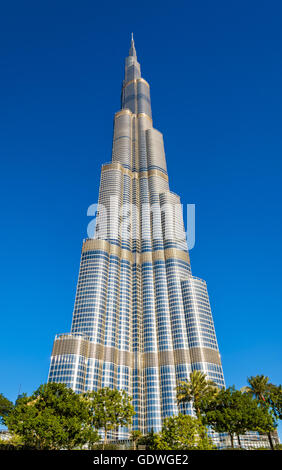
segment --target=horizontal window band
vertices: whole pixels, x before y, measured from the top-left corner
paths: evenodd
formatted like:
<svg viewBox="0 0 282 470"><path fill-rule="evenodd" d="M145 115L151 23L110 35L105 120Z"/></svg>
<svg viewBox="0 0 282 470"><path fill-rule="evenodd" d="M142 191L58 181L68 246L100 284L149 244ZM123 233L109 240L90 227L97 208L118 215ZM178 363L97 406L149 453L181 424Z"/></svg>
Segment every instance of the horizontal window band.
<svg viewBox="0 0 282 470"><path fill-rule="evenodd" d="M76 355L99 360L106 362L112 363L118 366L122 365L133 368L137 368L158 367L166 365L174 365L200 363L207 363L221 365L220 355L218 351L208 348L201 348L179 349L155 352L140 353L138 354L132 352L120 350L117 348L106 346L92 342L82 337L79 338L71 335L63 335L55 340L53 346L52 357L66 355Z"/></svg>
<svg viewBox="0 0 282 470"><path fill-rule="evenodd" d="M147 262L151 263L155 261L161 260L174 259L178 260L179 259L189 264L190 262L189 253L175 248L169 248L162 250L148 251L144 253L134 253L130 251L112 244L104 240L94 239L88 239L84 241L82 249L82 253L89 251L96 251L94 250L102 251L110 255L118 256L118 258L127 260L132 263L141 264Z"/></svg>
<svg viewBox="0 0 282 470"><path fill-rule="evenodd" d="M147 171L135 172L133 172L118 162L112 162L114 163L104 164L102 167L102 172L113 170L117 170L123 173L124 174L136 179L144 178L148 178L153 176L157 176L161 177L167 181L168 181L168 177L166 173L165 172L158 169L151 169Z"/></svg>
<svg viewBox="0 0 282 470"><path fill-rule="evenodd" d="M125 108L115 113L115 118L117 118L123 115L128 115L134 117L140 118L144 117L149 119L151 122L152 124L152 117L147 114L143 112L142 113L138 113L137 115L130 110L131 109Z"/></svg>
<svg viewBox="0 0 282 470"><path fill-rule="evenodd" d="M138 79L134 79L127 82L123 85L123 88L125 88L129 85L133 83L135 83L140 82L145 84L149 89L150 87L149 83L144 79L142 78L136 78Z"/></svg>

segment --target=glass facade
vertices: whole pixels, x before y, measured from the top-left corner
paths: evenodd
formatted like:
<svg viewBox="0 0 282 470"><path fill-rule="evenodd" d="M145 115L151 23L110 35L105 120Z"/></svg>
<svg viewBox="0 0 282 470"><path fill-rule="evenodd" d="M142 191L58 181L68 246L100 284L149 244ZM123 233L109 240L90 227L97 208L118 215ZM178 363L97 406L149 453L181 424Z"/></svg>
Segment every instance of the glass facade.
<svg viewBox="0 0 282 470"><path fill-rule="evenodd" d="M169 189L166 161L162 134L153 127L149 84L142 78L133 40L125 65L125 78L123 82L121 110L115 114L112 153L112 161L102 166L97 222L94 238L83 241L79 275L71 329L70 333L57 335L54 342L48 381L53 382L63 382L79 393L108 386L123 389L133 397L133 403L136 413L132 427L146 433L152 429L160 431L164 418L183 412L192 413L191 404L177 406L175 388L179 381L187 379L192 370L202 370L220 386L225 385L206 282L192 275L189 258L179 197ZM129 433L126 429L120 429L116 438L125 439Z"/></svg>

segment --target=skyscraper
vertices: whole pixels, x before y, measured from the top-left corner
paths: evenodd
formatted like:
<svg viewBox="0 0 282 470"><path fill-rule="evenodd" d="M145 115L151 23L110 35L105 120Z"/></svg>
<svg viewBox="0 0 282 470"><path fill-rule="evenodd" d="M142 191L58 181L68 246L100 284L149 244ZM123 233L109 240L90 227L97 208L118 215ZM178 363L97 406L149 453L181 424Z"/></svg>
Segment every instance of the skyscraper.
<svg viewBox="0 0 282 470"><path fill-rule="evenodd" d="M175 388L178 381L187 379L191 371L200 370L219 385L224 386L224 379L207 289L205 281L192 275L179 196L170 191L162 133L153 128L149 84L142 77L132 36L130 51L125 63L125 75L122 88L121 109L115 114L112 153L112 162L102 165L96 228L92 238L85 239L82 246L81 262L71 329L70 333L57 335L54 342L48 381L64 382L78 393L107 386L125 390L132 397L136 413L133 427L145 433L153 428L156 432L161 429L163 419L176 414L180 411L192 412L190 405L177 405ZM126 430L120 429L117 438L126 438ZM181 162L176 153L173 160L180 166Z"/></svg>

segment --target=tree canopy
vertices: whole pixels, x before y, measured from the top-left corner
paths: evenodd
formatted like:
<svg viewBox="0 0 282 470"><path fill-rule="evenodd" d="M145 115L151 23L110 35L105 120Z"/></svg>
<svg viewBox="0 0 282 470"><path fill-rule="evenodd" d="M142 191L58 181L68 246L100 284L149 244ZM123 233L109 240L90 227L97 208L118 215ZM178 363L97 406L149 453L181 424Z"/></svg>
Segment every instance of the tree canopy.
<svg viewBox="0 0 282 470"><path fill-rule="evenodd" d="M247 379L249 385L241 389L246 393L255 397L258 401L261 407L269 414L270 414L275 422L275 427L277 427L277 420L282 419L282 389L281 385L277 386L269 382L269 377L262 375L252 376ZM271 449L273 450L274 448L272 436L271 429L266 431L267 433Z"/></svg>
<svg viewBox="0 0 282 470"><path fill-rule="evenodd" d="M280 385L278 386L271 384L269 388L269 393L267 399L268 401L275 419L280 420L282 420L282 386Z"/></svg>
<svg viewBox="0 0 282 470"><path fill-rule="evenodd" d="M12 435L13 445L39 449L75 449L85 446L90 448L102 438L98 433L103 433L103 450L107 442L108 436L115 439L115 432L121 427L131 429L132 419L135 413L132 404L132 399L125 391L105 387L95 391L78 394L64 384L48 383L39 387L31 396L21 395L14 404L0 393L0 422L6 424ZM147 449L208 449L213 448L212 442L207 433L207 426L219 433L229 433L232 447L236 435L240 446L240 436L249 431L256 431L260 433L267 433L271 447L273 449L272 434L277 426L277 421L282 418L282 385L277 386L269 382L269 378L262 375L248 378L248 386L240 391L232 387L220 389L200 371L193 371L188 380L177 385L177 403L193 402L196 417L182 414L165 418L160 433L155 433L153 429L144 437L139 430L131 431L131 439L135 449L138 442L146 445Z"/></svg>
<svg viewBox="0 0 282 470"><path fill-rule="evenodd" d="M104 432L104 447L107 443L108 431L117 430L118 427L125 427L130 426L132 422L132 418L135 414L135 412L131 402L132 400L124 390L111 389L107 386L96 391L87 392L84 396L85 401L90 405L92 417L92 424L97 429L102 429Z"/></svg>
<svg viewBox="0 0 282 470"><path fill-rule="evenodd" d="M9 414L13 408L13 403L9 400L2 394L0 392L0 422L2 425L5 421L5 419Z"/></svg>
<svg viewBox="0 0 282 470"><path fill-rule="evenodd" d="M199 419L201 414L200 404L203 398L212 398L217 392L219 390L217 385L212 381L207 379L206 374L200 371L194 371L190 373L189 380L185 381L179 383L177 387L177 400L179 404L182 403L193 402L193 406L196 414Z"/></svg>
<svg viewBox="0 0 282 470"><path fill-rule="evenodd" d="M97 433L93 428L91 422L91 415L87 405L80 395L76 394L73 390L60 383L48 383L39 387L31 396L25 396L19 399L16 405L9 414L5 421L10 431L20 436L24 444L39 449L71 449L76 447L80 447L86 444L97 441L99 437Z"/></svg>
<svg viewBox="0 0 282 470"><path fill-rule="evenodd" d="M274 423L273 419L264 408L260 407L258 401L247 394L235 389L233 386L227 389L223 389L219 391L212 401L203 399L201 403L201 410L203 415L204 423L210 426L215 431L221 433L227 432L231 439L231 445L234 446L234 434L238 437L248 431L257 431L261 433L274 430Z"/></svg>
<svg viewBox="0 0 282 470"><path fill-rule="evenodd" d="M214 448L211 438L208 436L206 428L203 425L197 418L188 415L178 414L180 415L167 418L164 421L162 429L159 435L155 439L157 449L166 450L183 450L187 449L208 450Z"/></svg>

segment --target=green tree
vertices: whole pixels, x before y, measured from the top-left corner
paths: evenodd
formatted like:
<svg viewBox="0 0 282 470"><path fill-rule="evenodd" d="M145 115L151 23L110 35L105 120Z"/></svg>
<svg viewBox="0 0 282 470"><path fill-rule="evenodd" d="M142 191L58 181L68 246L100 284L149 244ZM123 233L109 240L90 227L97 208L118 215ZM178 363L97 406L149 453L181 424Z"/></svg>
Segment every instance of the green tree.
<svg viewBox="0 0 282 470"><path fill-rule="evenodd" d="M218 391L218 386L212 381L207 379L206 374L200 371L192 371L189 377L189 381L180 382L177 387L177 400L179 404L182 403L193 402L194 409L197 416L199 420L201 417L201 411L200 404L203 399L212 399Z"/></svg>
<svg viewBox="0 0 282 470"><path fill-rule="evenodd" d="M93 428L91 422L91 413L89 408L81 396L77 394L72 390L68 388L64 384L48 383L39 387L31 396L24 396L18 400L16 405L5 420L9 430L19 436L25 445L34 447L38 449L72 449L90 443L97 441L99 437L97 433Z"/></svg>
<svg viewBox="0 0 282 470"><path fill-rule="evenodd" d="M153 427L150 432L140 438L139 443L146 446L146 450L154 450L158 449L159 438L159 434L154 432Z"/></svg>
<svg viewBox="0 0 282 470"><path fill-rule="evenodd" d="M2 394L0 394L0 424L3 424L5 421L5 419L9 414L13 408L13 403L9 400Z"/></svg>
<svg viewBox="0 0 282 470"><path fill-rule="evenodd" d="M92 424L97 429L102 429L104 432L103 450L107 443L107 439L109 431L116 430L120 427L126 427L132 425L132 418L135 414L135 412L131 402L132 400L124 390L111 389L105 386L97 391L88 392L84 395L86 402L88 402L91 408L92 416Z"/></svg>
<svg viewBox="0 0 282 470"><path fill-rule="evenodd" d="M267 397L273 414L276 420L282 420L282 387L281 385L277 386L272 384L270 384L268 397Z"/></svg>
<svg viewBox="0 0 282 470"><path fill-rule="evenodd" d="M233 387L219 391L212 400L207 400L203 399L201 403L201 410L203 418L203 422L209 426L215 431L221 433L228 433L230 437L232 449L234 446L234 435L238 437L239 446L241 446L240 439L240 435L244 434L248 431L257 431L261 433L268 431L273 430L274 423L273 419L265 409L259 406L259 402L249 395L237 390Z"/></svg>
<svg viewBox="0 0 282 470"><path fill-rule="evenodd" d="M252 376L247 379L249 385L241 389L246 393L252 396L256 397L259 402L261 407L268 411L268 413L274 412L273 413L275 417L275 407L271 410L272 406L270 405L275 403L270 399L271 393L271 388L273 391L273 398L275 394L274 392L275 388L274 384L269 383L269 377L262 375L255 375L257 376ZM267 431L267 434L271 449L274 450L274 446L272 438L271 433L274 429Z"/></svg>
<svg viewBox="0 0 282 470"><path fill-rule="evenodd" d="M162 429L156 440L157 444L157 449L164 450L183 450L188 449L207 450L214 449L211 438L207 436L207 431L199 419L188 415L178 414L180 415L167 418L164 421Z"/></svg>
<svg viewBox="0 0 282 470"><path fill-rule="evenodd" d="M142 435L141 431L137 430L133 430L130 434L130 438L133 443L133 450L136 450L137 443L139 442L142 437Z"/></svg>
<svg viewBox="0 0 282 470"><path fill-rule="evenodd" d="M262 403L266 401L267 393L268 395L270 385L268 377L263 375L258 375L256 376L252 376L247 378L247 380L249 385L245 387L243 387L242 391L251 395L253 395L258 399L260 403Z"/></svg>

